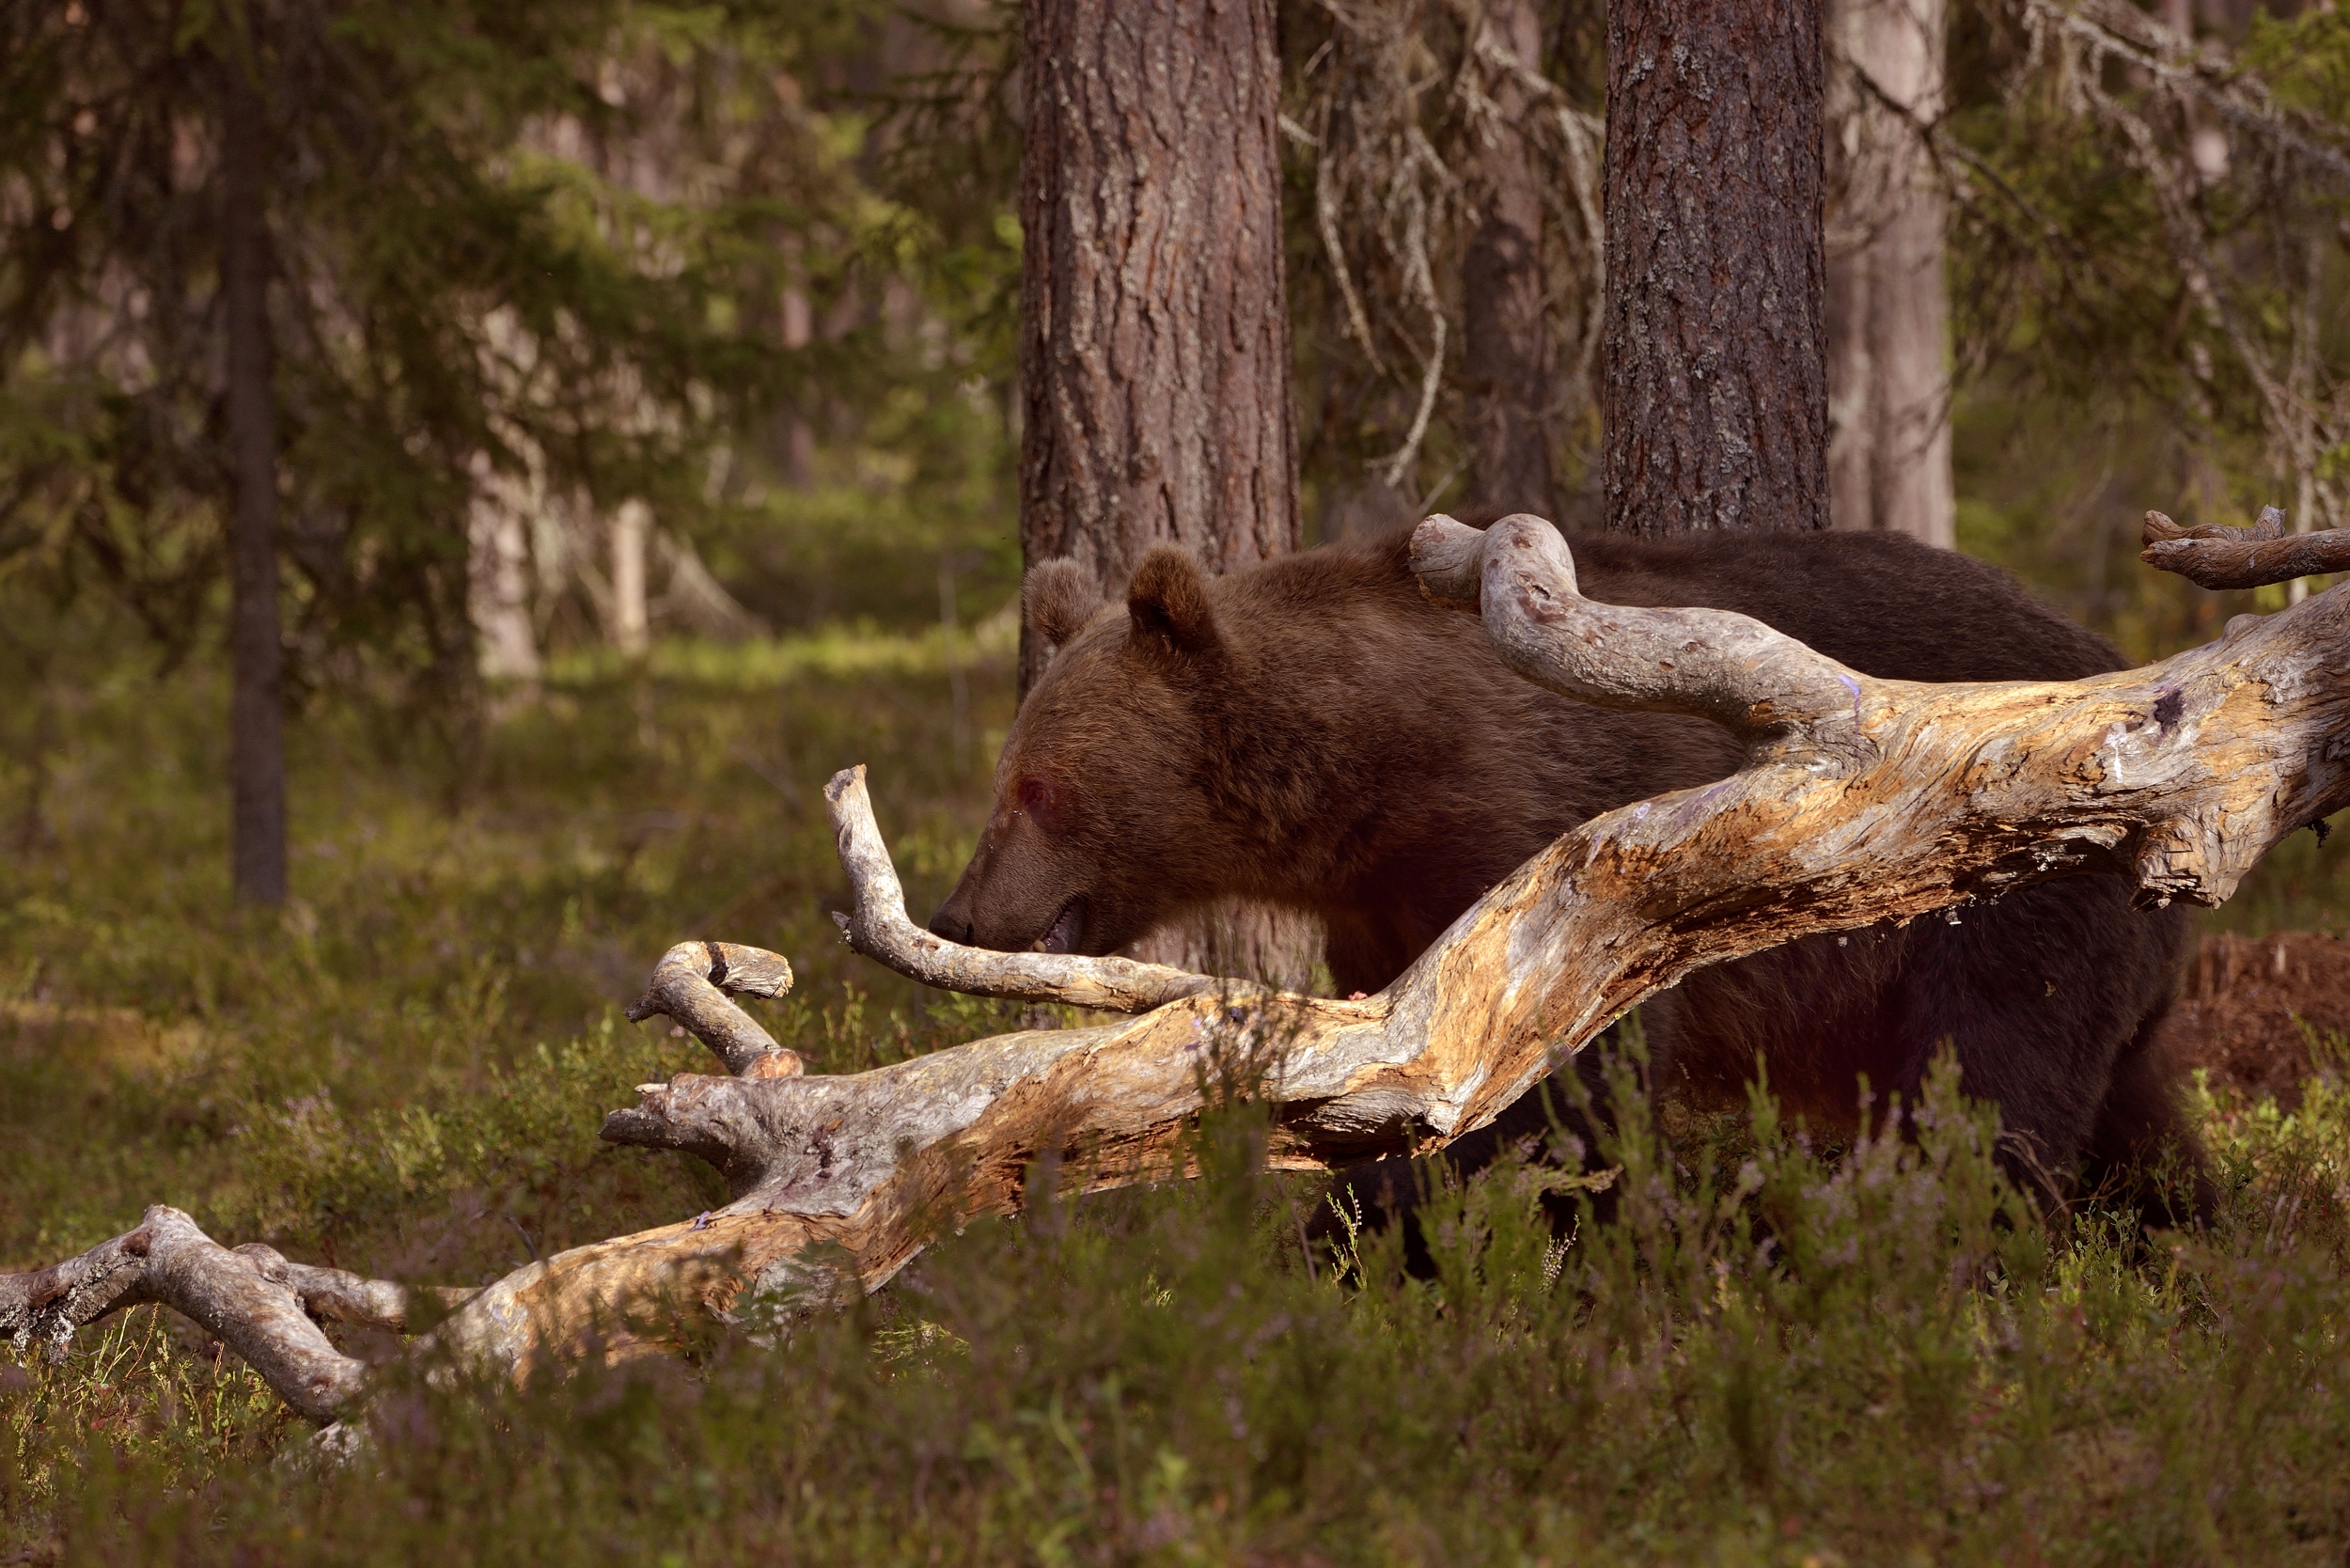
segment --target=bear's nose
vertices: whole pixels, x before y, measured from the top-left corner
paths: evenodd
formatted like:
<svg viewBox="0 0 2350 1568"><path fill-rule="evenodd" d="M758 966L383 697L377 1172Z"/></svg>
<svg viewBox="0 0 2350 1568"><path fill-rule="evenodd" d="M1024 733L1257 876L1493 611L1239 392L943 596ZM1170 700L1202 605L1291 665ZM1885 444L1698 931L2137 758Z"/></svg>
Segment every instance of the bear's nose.
<svg viewBox="0 0 2350 1568"><path fill-rule="evenodd" d="M971 920L953 912L950 906L943 906L933 915L928 928L933 934L961 945L970 946L973 929Z"/></svg>

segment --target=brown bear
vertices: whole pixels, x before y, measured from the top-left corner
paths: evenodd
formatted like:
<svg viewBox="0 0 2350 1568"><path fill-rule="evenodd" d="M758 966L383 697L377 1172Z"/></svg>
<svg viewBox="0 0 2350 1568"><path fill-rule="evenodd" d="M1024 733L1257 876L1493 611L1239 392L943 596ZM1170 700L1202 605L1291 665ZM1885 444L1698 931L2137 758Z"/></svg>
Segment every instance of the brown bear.
<svg viewBox="0 0 2350 1568"><path fill-rule="evenodd" d="M1534 687L1503 666L1475 615L1430 602L1408 569L1408 529L1373 541L1323 547L1210 580L1186 552L1161 545L1143 557L1121 605L1094 604L1067 562L1035 568L1023 593L1031 629L1058 651L1021 707L997 768L995 805L974 857L930 928L948 939L993 949L1109 953L1207 901L1230 894L1310 911L1326 925L1328 967L1340 994L1383 988L1491 886L1548 843L1598 812L1728 775L1742 759L1728 734L1701 719L1600 709ZM1784 1105L1824 1132L1851 1127L1859 1110L1858 1076L1913 1105L1930 1058L1950 1042L1968 1093L1999 1105L2010 1168L2046 1194L2127 1169L2167 1144L2185 1166L2199 1211L2211 1200L2194 1137L2179 1117L2174 1078L2150 1046L2189 929L2183 911L2137 912L2120 876L2085 875L2029 887L1961 917L1807 940L1695 974L1642 1009L1655 1081L1714 1099L1738 1095L1760 1057ZM1582 593L1606 603L1735 609L1871 675L1911 681L2067 680L2123 667L2116 649L2038 603L2003 572L1960 555L1879 533L1570 538ZM1453 1146L1469 1165L1547 1119L1531 1094L1482 1137Z"/></svg>

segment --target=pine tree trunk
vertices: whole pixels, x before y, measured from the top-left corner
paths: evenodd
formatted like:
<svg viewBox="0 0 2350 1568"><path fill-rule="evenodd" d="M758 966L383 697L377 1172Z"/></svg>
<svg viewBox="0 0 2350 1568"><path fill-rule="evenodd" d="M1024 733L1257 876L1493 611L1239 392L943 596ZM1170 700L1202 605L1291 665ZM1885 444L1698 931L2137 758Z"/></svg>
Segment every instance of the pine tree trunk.
<svg viewBox="0 0 2350 1568"><path fill-rule="evenodd" d="M631 497L617 508L609 527L610 571L613 608L609 634L613 642L629 657L645 654L650 643L647 576L647 558L650 524L650 510L644 501Z"/></svg>
<svg viewBox="0 0 2350 1568"><path fill-rule="evenodd" d="M1543 205L1531 148L1520 128L1536 111L1523 84L1505 78L1494 93L1494 133L1478 150L1470 177L1480 221L1464 254L1464 371L1467 383L1468 499L1472 507L1503 512L1523 510L1558 517L1544 416L1550 400L1541 251ZM1482 22L1491 42L1532 72L1541 67L1541 24L1534 0L1486 0Z"/></svg>
<svg viewBox="0 0 2350 1568"><path fill-rule="evenodd" d="M486 453L480 453L471 464L475 488L468 508L468 610L477 641L478 671L488 681L534 682L543 674L531 609L531 566L527 515L533 500L529 487L494 470Z"/></svg>
<svg viewBox="0 0 2350 1568"><path fill-rule="evenodd" d="M230 569L232 880L239 902L274 905L284 902L287 881L279 575L274 542L277 499L275 416L267 290L265 189L268 134L260 95L235 63L224 66L221 262L227 341L227 414L235 492L229 536Z"/></svg>
<svg viewBox="0 0 2350 1568"><path fill-rule="evenodd" d="M1023 37L1026 112L1020 203L1024 233L1020 510L1026 560L1073 557L1115 594L1149 544L1169 540L1191 547L1213 572L1230 570L1296 548L1298 532L1277 148L1278 68L1272 0L1029 0ZM1041 651L1023 635L1022 690L1034 682Z"/></svg>
<svg viewBox="0 0 2350 1568"><path fill-rule="evenodd" d="M813 486L815 475L815 430L804 408L793 407L779 416L776 431L778 466L785 483L795 490L806 490ZM780 296L779 339L784 348L796 353L807 350L815 338L813 303L805 289L795 282L785 285ZM797 264L800 250L796 243L787 245L787 255Z"/></svg>
<svg viewBox="0 0 2350 1568"><path fill-rule="evenodd" d="M1278 58L1272 0L1028 0L1023 39L1026 105L1020 203L1024 235L1020 511L1025 560L1075 559L1115 598L1146 548L1164 540L1189 546L1213 572L1230 571L1296 548L1299 538L1278 167ZM1320 943L1305 917L1234 904L1148 939L1152 957L1300 986L1309 979ZM1023 628L1020 682L1024 695L1041 671L1043 651Z"/></svg>
<svg viewBox="0 0 2350 1568"><path fill-rule="evenodd" d="M1609 526L1649 536L1708 528L1758 531L1817 528L1828 525L1823 228L1821 0L1616 0L1607 8L1609 82L1606 158L1606 291L1603 350L1604 468Z"/></svg>
<svg viewBox="0 0 2350 1568"><path fill-rule="evenodd" d="M1827 262L1831 518L1838 528L1891 530L1946 548L1954 539L1954 493L1950 461L1943 255L1946 205L1912 129L1856 86L1836 91L1833 116L1843 132L1836 189L1841 200ZM1835 0L1828 23L1841 54L1886 93L1923 119L1942 112L1945 0Z"/></svg>

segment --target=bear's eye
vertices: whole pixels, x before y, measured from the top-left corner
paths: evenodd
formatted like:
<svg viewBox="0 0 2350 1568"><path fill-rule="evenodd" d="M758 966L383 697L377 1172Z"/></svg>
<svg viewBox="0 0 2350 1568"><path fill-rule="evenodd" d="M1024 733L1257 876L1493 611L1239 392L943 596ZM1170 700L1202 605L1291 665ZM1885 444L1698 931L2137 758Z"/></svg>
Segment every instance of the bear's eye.
<svg viewBox="0 0 2350 1568"><path fill-rule="evenodd" d="M1058 825L1056 819L1060 803L1058 793L1048 779L1031 776L1021 779L1016 790L1016 809L1037 821L1039 826L1051 829Z"/></svg>

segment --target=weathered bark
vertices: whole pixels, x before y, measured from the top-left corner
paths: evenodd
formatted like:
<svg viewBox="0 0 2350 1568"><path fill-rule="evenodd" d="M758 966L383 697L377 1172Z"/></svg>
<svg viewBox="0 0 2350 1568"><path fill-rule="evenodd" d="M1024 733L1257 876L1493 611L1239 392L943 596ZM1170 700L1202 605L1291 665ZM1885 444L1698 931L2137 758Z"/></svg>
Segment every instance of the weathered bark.
<svg viewBox="0 0 2350 1568"><path fill-rule="evenodd" d="M1545 416L1552 400L1547 370L1549 337L1543 316L1543 198L1529 130L1536 106L1527 83L1541 66L1541 19L1533 0L1485 0L1483 46L1514 61L1526 74L1502 73L1491 94L1495 106L1491 133L1479 146L1470 170L1471 196L1480 217L1463 256L1464 318L1463 373L1466 384L1467 493L1473 506L1557 516Z"/></svg>
<svg viewBox="0 0 2350 1568"><path fill-rule="evenodd" d="M1217 989L1220 982L1204 975L1120 957L1030 953L1007 965L1002 953L949 942L915 924L905 912L902 889L869 808L860 767L838 774L826 786L838 856L855 892L854 914L835 913L845 942L854 950L927 985L964 994L1065 1003L1091 1010L1136 1013Z"/></svg>
<svg viewBox="0 0 2350 1568"><path fill-rule="evenodd" d="M338 1270L290 1262L263 1244L223 1248L176 1208L150 1206L137 1228L58 1264L26 1274L0 1275L0 1330L21 1353L38 1342L59 1353L78 1328L130 1307L156 1302L182 1312L234 1349L292 1409L321 1424L337 1418L365 1386L366 1367L334 1347L319 1326L329 1321L410 1333L419 1294L451 1309L484 1293L463 1289L403 1286ZM675 946L656 967L645 996L628 1011L633 1021L665 1013L701 1040L733 1071L749 1079L777 1079L801 1073L800 1058L779 1047L726 993L782 996L792 984L789 964L780 955L738 944L697 941ZM609 1300L566 1297L557 1304L562 1331L548 1337L506 1309L536 1263L493 1287L480 1312L447 1325L426 1343L520 1369L529 1358L515 1348L548 1341L568 1356L587 1355L606 1324L633 1308L646 1335L673 1320L661 1313L664 1287L653 1274L636 1273ZM646 1249L624 1246L621 1256L641 1260Z"/></svg>
<svg viewBox="0 0 2350 1568"><path fill-rule="evenodd" d="M852 941L901 972L995 994L1157 1008L1128 1025L1006 1036L852 1078L757 1083L690 1076L643 1090L640 1106L607 1120L606 1137L696 1151L727 1168L741 1197L698 1223L566 1254L499 1299L510 1316L598 1291L645 1289L670 1267L688 1266L709 1310L732 1311L746 1290L828 1299L880 1284L955 1216L1017 1208L1027 1163L1058 1153L1094 1188L1170 1171L1216 1058L1245 1062L1277 1112L1270 1154L1283 1168L1338 1167L1378 1153L1428 1151L1484 1122L1622 1011L1697 967L1808 934L1912 917L2084 870L2131 875L2150 898L2218 902L2270 844L2350 799L2350 773L2323 742L2350 721L2350 691L2323 674L2350 646L2350 601L2338 591L2160 666L2069 683L1927 686L1865 678L1734 614L1602 606L1576 598L1564 543L1534 519L1510 519L1483 537L1431 525L1424 579L1440 595L1480 597L1487 626L1520 674L1589 701L1703 714L1747 740L1750 764L1727 781L1610 812L1569 835L1497 887L1385 994L1351 1003L1136 975L1115 961L958 949L907 921L857 776L844 774L828 791L858 902Z"/></svg>
<svg viewBox="0 0 2350 1568"><path fill-rule="evenodd" d="M1023 227L1021 527L1025 559L1075 558L1106 594L1119 591L1149 545L1166 540L1191 547L1211 571L1227 571L1295 548L1298 535L1277 154L1278 62L1271 0L1029 0L1024 24L1025 124L1020 209ZM1024 631L1021 688L1032 683L1045 651Z"/></svg>
<svg viewBox="0 0 2350 1568"><path fill-rule="evenodd" d="M1695 529L1792 530L1826 526L1826 381L1823 312L1821 0L1622 0L1608 7L1608 107L1605 160L1606 243L1603 383L1604 471L1609 527L1653 536Z"/></svg>
<svg viewBox="0 0 2350 1568"><path fill-rule="evenodd" d="M974 950L941 941L910 922L857 769L837 776L826 792L857 910L843 921L853 946L904 974L970 991L1149 1011L1124 1023L1001 1036L853 1076L676 1076L605 1121L607 1140L698 1153L726 1175L733 1200L696 1218L535 1262L468 1299L428 1340L431 1348L518 1372L590 1354L636 1355L676 1342L680 1313L732 1321L759 1301L814 1306L879 1287L941 1231L971 1215L1018 1210L1029 1167L1050 1155L1086 1190L1180 1173L1187 1137L1210 1099L1237 1090L1271 1105L1270 1160L1280 1168L1340 1168L1377 1154L1425 1152L1483 1124L1623 1011L1698 968L1807 935L1951 910L2061 874L2125 874L2149 901L2221 902L2267 848L2350 801L2350 686L2334 677L2350 654L2350 588L2338 588L2155 666L2067 683L1920 685L1862 676L1747 618L1721 611L1614 607L1580 599L1564 541L1539 519L1513 517L1482 535L1434 518L1417 540L1421 580L1435 596L1475 604L1508 663L1537 683L1600 705L1704 715L1745 742L1747 764L1728 779L1634 805L1587 822L1502 882L1380 996L1345 1001L1274 993L1104 959ZM54 1338L130 1301L162 1299L199 1314L314 1419L348 1403L347 1373L311 1342L322 1301L386 1325L406 1315L389 1286L240 1259L163 1224L153 1209L139 1231L36 1276L0 1277L0 1332ZM667 981L773 988L783 965L754 950L690 944L663 961ZM767 1060L754 1027L714 989L670 1011L722 1055ZM226 1283L166 1288L147 1257L164 1230Z"/></svg>
<svg viewBox="0 0 2350 1568"><path fill-rule="evenodd" d="M789 962L780 955L738 944L710 941L682 943L672 948L656 967L642 996L625 1011L631 1023L664 1014L707 1044L733 1074L757 1078L795 1076L805 1070L799 1055L780 1046L756 1021L727 998L729 992L773 998L788 995L793 980Z"/></svg>
<svg viewBox="0 0 2350 1568"><path fill-rule="evenodd" d="M38 1341L60 1348L78 1327L122 1309L152 1302L167 1305L196 1322L237 1352L292 1408L316 1422L331 1419L363 1387L367 1368L336 1349L316 1324L317 1315L398 1327L406 1320L408 1300L401 1288L334 1270L290 1264L273 1249L257 1244L230 1250L211 1240L184 1213L159 1204L147 1210L139 1228L64 1262L26 1275L0 1276L0 1330L9 1333L20 1350Z"/></svg>
<svg viewBox="0 0 2350 1568"><path fill-rule="evenodd" d="M221 282L227 346L226 404L235 494L229 529L230 584L232 884L240 902L281 904L288 891L279 576L274 536L278 498L273 353L267 306L268 244L265 191L269 146L264 105L243 63L223 62Z"/></svg>
<svg viewBox="0 0 2350 1568"><path fill-rule="evenodd" d="M1946 13L1944 0L1831 0L1828 25L1842 78L1834 107L1837 210L1826 249L1830 519L1836 528L1897 531L1944 548L1954 542L1955 498L1950 463L1944 272L1945 198L1916 125L1932 123L1943 110Z"/></svg>
<svg viewBox="0 0 2350 1568"><path fill-rule="evenodd" d="M2350 529L2287 535L2283 514L2274 507L2264 509L2251 527L2211 525L2186 530L2157 510L2146 513L2140 559L2158 569L2184 575L2205 589L2246 589L2316 575L2350 572Z"/></svg>

